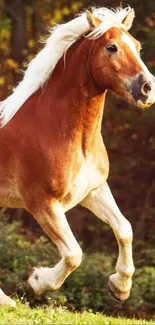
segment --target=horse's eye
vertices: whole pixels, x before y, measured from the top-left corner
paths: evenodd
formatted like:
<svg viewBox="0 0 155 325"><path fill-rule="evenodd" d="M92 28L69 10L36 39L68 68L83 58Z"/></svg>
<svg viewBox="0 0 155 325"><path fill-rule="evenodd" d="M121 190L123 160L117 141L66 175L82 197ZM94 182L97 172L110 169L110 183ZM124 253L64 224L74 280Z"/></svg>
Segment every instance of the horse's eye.
<svg viewBox="0 0 155 325"><path fill-rule="evenodd" d="M108 52L112 53L116 53L118 50L116 45L114 44L110 44L112 45L108 45L106 49L108 50Z"/></svg>

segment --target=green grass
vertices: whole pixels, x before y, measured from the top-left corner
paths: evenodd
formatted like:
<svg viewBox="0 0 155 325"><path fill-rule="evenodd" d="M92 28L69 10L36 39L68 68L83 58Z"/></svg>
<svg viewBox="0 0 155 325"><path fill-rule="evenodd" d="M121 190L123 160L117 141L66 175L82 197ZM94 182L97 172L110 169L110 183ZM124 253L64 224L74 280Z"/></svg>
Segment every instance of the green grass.
<svg viewBox="0 0 155 325"><path fill-rule="evenodd" d="M64 308L58 307L58 308L50 306L51 307L45 307L31 308L26 304L17 303L17 307L15 309L10 307L0 307L0 324L9 324L13 325L18 324L22 325L33 324L41 325L45 324L69 324L76 325L81 324L79 325L86 324L97 324L110 325L114 324L121 325L126 325L135 324L140 325L155 324L155 320L146 321L144 320L137 320L134 318L129 319L125 318L117 318L105 316L104 314L98 313L95 314L90 311L81 313L77 312L71 312Z"/></svg>

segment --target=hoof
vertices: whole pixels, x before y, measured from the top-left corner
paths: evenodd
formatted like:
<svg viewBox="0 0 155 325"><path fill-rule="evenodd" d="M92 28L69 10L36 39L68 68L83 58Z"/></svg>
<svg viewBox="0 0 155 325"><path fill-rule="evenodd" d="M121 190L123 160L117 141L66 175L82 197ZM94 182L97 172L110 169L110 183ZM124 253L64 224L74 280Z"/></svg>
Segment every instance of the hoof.
<svg viewBox="0 0 155 325"><path fill-rule="evenodd" d="M2 290L0 290L0 306L7 306L16 307L16 302L11 299L11 298L4 294Z"/></svg>
<svg viewBox="0 0 155 325"><path fill-rule="evenodd" d="M110 292L114 298L120 301L124 301L128 299L130 295L130 290L126 292L122 292L118 290L110 280L109 280L108 284L108 288Z"/></svg>

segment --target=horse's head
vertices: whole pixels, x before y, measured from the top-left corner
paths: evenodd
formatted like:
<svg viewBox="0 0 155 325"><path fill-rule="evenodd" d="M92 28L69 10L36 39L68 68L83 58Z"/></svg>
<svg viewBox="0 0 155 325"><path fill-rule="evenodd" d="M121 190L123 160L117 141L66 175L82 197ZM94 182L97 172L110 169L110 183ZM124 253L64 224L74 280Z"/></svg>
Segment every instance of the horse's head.
<svg viewBox="0 0 155 325"><path fill-rule="evenodd" d="M87 36L94 38L91 61L91 69L94 79L101 89L109 89L140 107L145 107L149 106L155 102L155 77L150 73L140 57L140 51L141 47L140 42L131 36L128 32L132 24L134 17L134 10L127 7L125 18L124 16L120 26L116 26L114 25L101 34L102 28L104 21L102 21L89 12L87 12L87 18L93 32ZM93 37L95 32L98 37Z"/></svg>

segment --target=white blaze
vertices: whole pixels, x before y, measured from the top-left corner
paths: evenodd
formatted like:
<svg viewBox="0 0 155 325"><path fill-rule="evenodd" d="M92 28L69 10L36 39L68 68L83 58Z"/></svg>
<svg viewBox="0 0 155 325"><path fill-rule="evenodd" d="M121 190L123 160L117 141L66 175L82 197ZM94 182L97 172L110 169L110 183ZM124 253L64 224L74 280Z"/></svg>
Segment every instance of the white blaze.
<svg viewBox="0 0 155 325"><path fill-rule="evenodd" d="M141 59L139 55L135 45L130 36L128 35L124 32L123 33L121 38L122 42L126 43L134 55L141 66L143 72L145 72L148 77L148 79L152 79L152 75L151 74L144 63ZM152 82L152 80L149 81Z"/></svg>
<svg viewBox="0 0 155 325"><path fill-rule="evenodd" d="M153 76L149 71L144 63L141 59L134 43L131 37L124 32L123 31L121 39L122 41L123 42L128 45L128 46L132 52L136 59L140 65L142 70L142 72L146 74L147 81L150 82L151 86L152 86L151 89L150 93L148 95L147 102L149 103L153 103L155 100L155 84L153 80Z"/></svg>

